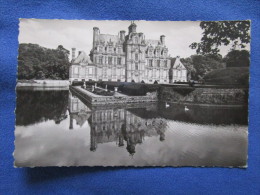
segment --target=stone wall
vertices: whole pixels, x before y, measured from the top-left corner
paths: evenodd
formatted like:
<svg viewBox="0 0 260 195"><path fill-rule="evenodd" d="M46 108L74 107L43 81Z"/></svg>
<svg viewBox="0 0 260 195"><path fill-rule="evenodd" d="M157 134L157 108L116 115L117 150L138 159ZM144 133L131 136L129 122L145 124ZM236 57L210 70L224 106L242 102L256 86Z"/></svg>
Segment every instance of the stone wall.
<svg viewBox="0 0 260 195"><path fill-rule="evenodd" d="M75 93L77 96L81 98L88 103L92 104L93 105L98 105L117 104L136 103L155 102L159 101L158 100L157 92L153 92L149 93L148 92L146 96L115 96L117 95L111 96L98 96L94 94L92 96L90 92L87 92L82 89L78 87L70 86L71 91Z"/></svg>
<svg viewBox="0 0 260 195"><path fill-rule="evenodd" d="M246 105L248 102L248 89L246 88L193 88L195 89L189 91L189 93L184 94L182 93L181 95L180 91L173 87L161 87L159 91L159 101L165 102L180 103L189 103L208 104L239 105Z"/></svg>

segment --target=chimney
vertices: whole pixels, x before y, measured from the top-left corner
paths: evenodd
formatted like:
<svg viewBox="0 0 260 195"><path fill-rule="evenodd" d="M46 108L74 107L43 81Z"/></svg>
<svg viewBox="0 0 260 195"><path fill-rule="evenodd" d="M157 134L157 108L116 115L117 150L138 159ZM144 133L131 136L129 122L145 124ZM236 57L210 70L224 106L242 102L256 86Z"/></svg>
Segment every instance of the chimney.
<svg viewBox="0 0 260 195"><path fill-rule="evenodd" d="M93 49L94 49L96 41L97 41L98 37L98 36L100 33L100 31L98 27L94 27L93 30Z"/></svg>
<svg viewBox="0 0 260 195"><path fill-rule="evenodd" d="M160 37L160 41L162 45L165 45L165 35L161 35Z"/></svg>
<svg viewBox="0 0 260 195"><path fill-rule="evenodd" d="M123 41L125 40L125 32L126 31L122 30L120 32L120 40Z"/></svg>
<svg viewBox="0 0 260 195"><path fill-rule="evenodd" d="M72 60L76 59L75 58L75 56L76 48L72 48Z"/></svg>

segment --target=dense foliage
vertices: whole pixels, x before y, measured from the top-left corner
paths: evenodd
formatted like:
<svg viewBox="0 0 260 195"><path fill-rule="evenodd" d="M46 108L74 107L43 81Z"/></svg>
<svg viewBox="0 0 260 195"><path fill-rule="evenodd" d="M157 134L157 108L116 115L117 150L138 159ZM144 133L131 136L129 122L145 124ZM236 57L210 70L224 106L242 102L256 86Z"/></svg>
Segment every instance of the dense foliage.
<svg viewBox="0 0 260 195"><path fill-rule="evenodd" d="M69 51L67 50L61 45L58 46L57 49L50 49L42 47L36 44L19 44L18 69L18 80L25 79L52 79L57 80L61 79L63 80L69 78Z"/></svg>
<svg viewBox="0 0 260 195"><path fill-rule="evenodd" d="M212 71L225 68L228 67L249 67L250 60L250 56L249 51L245 50L231 50L224 58L219 54L213 54L197 55L193 55L187 58L181 58L181 61L188 71L188 75L189 79L194 80L199 80ZM173 60L174 62L174 57Z"/></svg>
<svg viewBox="0 0 260 195"><path fill-rule="evenodd" d="M217 54L219 51L219 47L223 45L227 46L231 44L231 45L233 49L244 48L250 41L250 21L204 21L200 23L200 26L203 31L203 35L200 43L193 42L190 46L192 49L196 49L197 54Z"/></svg>
<svg viewBox="0 0 260 195"><path fill-rule="evenodd" d="M245 50L232 50L225 56L224 60L226 64L226 67L249 67L250 61L250 56L249 51Z"/></svg>
<svg viewBox="0 0 260 195"><path fill-rule="evenodd" d="M221 55L217 54L219 55L207 54L209 55L193 55L187 58L182 58L181 61L186 68L187 68L189 75L189 79L196 80L202 79L204 75L213 70L223 68L225 67L225 64L223 60Z"/></svg>
<svg viewBox="0 0 260 195"><path fill-rule="evenodd" d="M249 80L249 68L247 67L230 67L228 68L215 70L205 75L204 78L207 83L222 84L232 84L244 85L248 86Z"/></svg>

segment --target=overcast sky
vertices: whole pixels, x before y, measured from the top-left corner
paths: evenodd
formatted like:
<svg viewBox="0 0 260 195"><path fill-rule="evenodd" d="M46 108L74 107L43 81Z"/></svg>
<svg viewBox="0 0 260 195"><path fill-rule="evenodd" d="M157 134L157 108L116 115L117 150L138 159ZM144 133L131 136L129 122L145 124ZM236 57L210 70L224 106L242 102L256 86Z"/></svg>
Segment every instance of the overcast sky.
<svg viewBox="0 0 260 195"><path fill-rule="evenodd" d="M99 27L101 34L110 34L117 35L120 30L125 30L128 34L128 27L131 23L131 21L123 21L101 20L97 21L91 20L61 20L29 19L20 19L20 24L19 43L34 43L47 48L57 48L58 45L63 45L66 49L71 50L72 47L76 47L77 51L82 50L89 54L92 46L93 34L93 27ZM199 27L200 21L135 21L137 28L137 32L143 32L146 39L154 39L159 40L161 35L166 35L166 45L169 50L169 54L173 57L178 55L182 57L189 57L190 55L195 54L195 50L190 49L189 46L192 42L199 42L202 36L202 29ZM230 47L223 47L220 53L224 56L229 51Z"/></svg>

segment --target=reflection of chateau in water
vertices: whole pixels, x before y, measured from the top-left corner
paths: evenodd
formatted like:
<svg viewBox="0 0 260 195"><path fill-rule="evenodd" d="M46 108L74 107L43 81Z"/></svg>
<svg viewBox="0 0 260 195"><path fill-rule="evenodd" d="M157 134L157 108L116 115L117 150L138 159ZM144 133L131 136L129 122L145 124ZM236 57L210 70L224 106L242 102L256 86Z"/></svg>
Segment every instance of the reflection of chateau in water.
<svg viewBox="0 0 260 195"><path fill-rule="evenodd" d="M114 142L120 147L126 146L127 151L132 155L135 153L135 148L137 144L142 144L145 138L145 137L158 136L160 141L164 141L165 137L165 131L167 124L165 119L159 118L142 118L134 114L129 110L121 108L117 108L91 110L77 98L70 95L69 100L70 122L70 129L73 129L73 119L75 119L78 125L82 126L86 120L88 120L91 130L90 150L93 151L97 150L98 145L103 143Z"/></svg>

